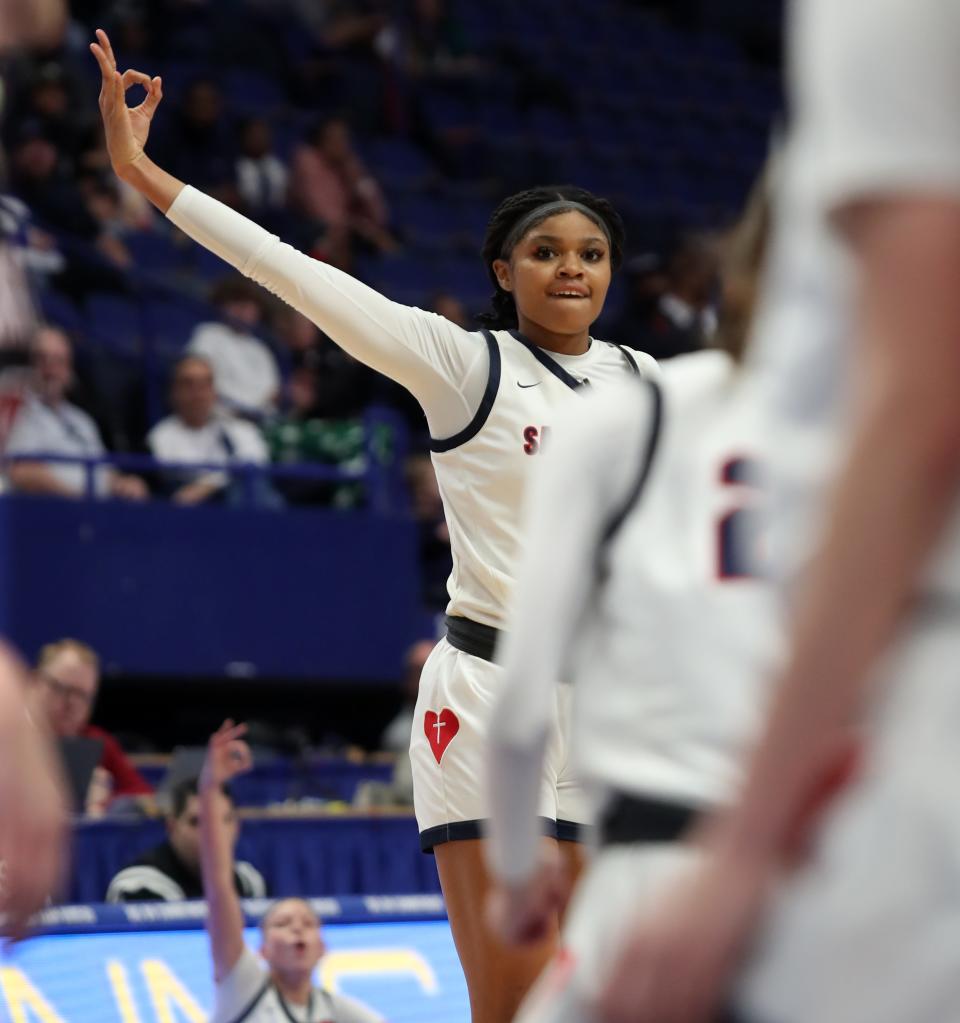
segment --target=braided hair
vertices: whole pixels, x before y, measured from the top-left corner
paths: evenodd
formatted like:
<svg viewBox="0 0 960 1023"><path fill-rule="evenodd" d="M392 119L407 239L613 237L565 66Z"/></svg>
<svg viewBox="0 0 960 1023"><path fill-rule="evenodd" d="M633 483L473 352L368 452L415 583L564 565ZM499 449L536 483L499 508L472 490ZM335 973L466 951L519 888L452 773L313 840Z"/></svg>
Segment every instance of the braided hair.
<svg viewBox="0 0 960 1023"><path fill-rule="evenodd" d="M481 253L489 277L495 288L491 301L492 310L477 317L480 322L493 329L513 328L518 325L517 311L513 295L501 287L493 269L494 260L509 257L502 250L517 225L540 207L566 200L584 207L593 213L609 237L611 265L615 271L622 263L626 234L623 222L619 214L610 202L576 186L561 185L557 186L540 186L517 193L507 198L494 210L487 227ZM544 210L543 220L556 215L557 209ZM531 228L541 222L535 217L526 227Z"/></svg>

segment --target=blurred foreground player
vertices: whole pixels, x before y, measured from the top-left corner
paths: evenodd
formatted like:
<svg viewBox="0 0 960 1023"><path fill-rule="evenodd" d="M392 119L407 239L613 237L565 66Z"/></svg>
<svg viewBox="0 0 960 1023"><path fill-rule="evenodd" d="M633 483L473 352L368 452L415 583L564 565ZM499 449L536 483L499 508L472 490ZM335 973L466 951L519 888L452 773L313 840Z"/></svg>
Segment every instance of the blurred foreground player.
<svg viewBox="0 0 960 1023"><path fill-rule="evenodd" d="M304 899L286 898L273 904L261 921L262 941L259 956L245 944L243 911L236 891L231 828L224 813L223 787L236 775L250 769L253 758L242 738L247 728L227 721L210 739L199 787L201 863L216 994L211 1023L267 1023L284 1019L304 1023L382 1023L379 1016L356 1001L314 986L313 973L325 950L318 918Z"/></svg>
<svg viewBox="0 0 960 1023"><path fill-rule="evenodd" d="M488 775L493 810L489 848L499 887L490 903L491 916L506 940L522 942L536 938L564 889L558 862L533 825L540 763L548 742L549 710L557 698L556 677L574 682L574 753L585 784L599 806L599 848L573 899L561 949L516 1017L526 1023L588 1023L609 962L637 908L665 884L691 868L692 852L680 840L698 813L733 801L748 743L761 720L777 632L769 585L758 577L755 556L760 457L749 376L739 371L766 234L766 191L760 185L738 230L728 240L725 313L714 349L680 357L665 365L661 385L638 382L603 396L603 406L569 418L542 466L528 506L525 556L518 581L512 633L503 648L505 683L492 720Z"/></svg>
<svg viewBox="0 0 960 1023"><path fill-rule="evenodd" d="M756 332L771 376L771 439L779 449L776 553L793 585L790 649L777 698L737 809L704 829L709 857L693 884L675 892L651 925L637 930L607 992L605 1019L619 1023L685 1023L713 1019L752 937L756 942L733 996L735 1018L750 1023L939 1023L960 1019L960 957L956 873L960 857L960 818L954 798L960 758L960 532L956 518L960 473L960 287L960 4L924 0L798 0L791 15L793 123L785 164L766 316ZM809 851L790 876L783 855L796 855L798 815L846 747L856 724L864 730L861 771L810 828ZM830 290L850 275L834 316Z"/></svg>
<svg viewBox="0 0 960 1023"><path fill-rule="evenodd" d="M22 666L9 649L0 643L0 911L4 916L2 933L19 937L24 934L29 917L43 907L62 881L66 857L66 802L59 770L42 713L29 712L26 677Z"/></svg>
<svg viewBox="0 0 960 1023"><path fill-rule="evenodd" d="M4 914L3 932L22 937L30 915L42 908L61 881L66 858L66 800L53 749L41 719L28 713L26 675L14 655L0 644L0 913ZM0 239L0 453L22 393L23 373L4 370L23 364L26 339L34 321L23 274L4 239ZM9 54L24 45L49 44L64 27L64 8L60 0L0 0L0 54Z"/></svg>

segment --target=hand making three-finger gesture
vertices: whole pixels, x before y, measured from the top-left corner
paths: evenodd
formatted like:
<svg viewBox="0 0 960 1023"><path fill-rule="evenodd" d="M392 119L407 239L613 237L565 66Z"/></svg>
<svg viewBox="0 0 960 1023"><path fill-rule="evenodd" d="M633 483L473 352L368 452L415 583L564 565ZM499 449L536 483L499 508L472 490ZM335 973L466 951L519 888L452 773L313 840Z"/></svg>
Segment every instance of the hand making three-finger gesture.
<svg viewBox="0 0 960 1023"><path fill-rule="evenodd" d="M130 68L121 74L118 70L115 56L108 36L101 28L96 31L98 42L89 45L100 66L102 77L99 105L104 124L107 146L114 172L122 177L124 170L138 161L143 155L152 119L162 98L162 80ZM141 85L146 91L146 97L137 107L127 107L126 91L134 85Z"/></svg>
<svg viewBox="0 0 960 1023"><path fill-rule="evenodd" d="M97 61L102 75L99 103L107 147L113 169L119 178L132 184L165 213L184 185L153 164L146 156L145 149L152 120L162 98L162 83L159 76L153 77L132 68L119 73L113 49L106 32L99 28L96 33L98 41L89 46ZM147 95L139 105L131 107L127 104L126 91L136 85L142 86Z"/></svg>

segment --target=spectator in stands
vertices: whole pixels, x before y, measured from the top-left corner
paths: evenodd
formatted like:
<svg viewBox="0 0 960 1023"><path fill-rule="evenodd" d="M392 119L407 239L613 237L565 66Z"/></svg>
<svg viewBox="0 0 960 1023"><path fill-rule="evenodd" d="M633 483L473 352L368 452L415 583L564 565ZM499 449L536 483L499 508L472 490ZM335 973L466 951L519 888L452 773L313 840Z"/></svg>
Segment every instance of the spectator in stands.
<svg viewBox="0 0 960 1023"><path fill-rule="evenodd" d="M263 292L244 278L238 276L224 279L212 292L211 300L220 309L221 321L198 324L188 344L189 351L205 358L213 367L217 396L223 405L238 414L258 419L271 412L276 406L280 388L280 376L275 358L268 346L255 335L254 331L263 326L266 309Z"/></svg>
<svg viewBox="0 0 960 1023"><path fill-rule="evenodd" d="M106 182L115 195L118 206L119 223L125 233L129 231L146 231L167 230L166 225L158 218L152 205L139 193L129 185L106 173L110 168L109 155L107 151L101 123L90 136L87 147L81 155L79 173L85 180L95 182L102 187Z"/></svg>
<svg viewBox="0 0 960 1023"><path fill-rule="evenodd" d="M287 166L274 152L272 134L269 122L263 117L252 117L244 120L240 127L239 154L235 164L237 190L244 211L266 227L276 230L281 226L282 216L286 208L289 173Z"/></svg>
<svg viewBox="0 0 960 1023"><path fill-rule="evenodd" d="M174 367L170 395L173 414L158 422L148 434L147 442L153 456L160 462L227 464L244 463L262 465L268 462L268 451L262 436L255 426L225 411L218 411L213 370L210 363L201 356L188 354L180 359ZM232 478L226 473L207 470L178 471L169 473L169 481L173 488L170 499L179 504L191 505L229 497Z"/></svg>
<svg viewBox="0 0 960 1023"><path fill-rule="evenodd" d="M657 252L651 251L634 256L625 263L623 271L626 281L626 298L622 312L610 330L610 336L616 337L620 343L645 352L644 346L660 301L668 286L663 257Z"/></svg>
<svg viewBox="0 0 960 1023"><path fill-rule="evenodd" d="M55 61L49 61L39 66L33 74L24 111L16 112L17 120L22 121L33 119L38 123L45 138L51 142L57 150L65 171L71 173L76 169L80 156L96 132L95 119L84 107L71 100L71 91L75 97L80 90L79 86L68 81L68 77L63 67Z"/></svg>
<svg viewBox="0 0 960 1023"><path fill-rule="evenodd" d="M471 319L467 313L463 303L459 298L452 294L444 292L438 292L433 295L428 305L429 309L467 330L475 329L475 324L471 323Z"/></svg>
<svg viewBox="0 0 960 1023"><path fill-rule="evenodd" d="M129 255L116 239L104 231L75 175L66 169L57 148L45 135L38 122L32 121L21 125L11 149L11 185L14 192L28 207L41 225L60 234L62 244L70 243L73 247L73 261L90 263L95 251L102 259L103 265L86 269L85 276L93 287L112 290L124 288L123 277L115 271L124 269L130 262Z"/></svg>
<svg viewBox="0 0 960 1023"><path fill-rule="evenodd" d="M244 918L235 885L232 836L223 811L223 786L238 774L250 768L252 760L249 748L242 738L246 728L228 721L211 737L199 787L200 855L215 987L215 1006L209 1023L225 1023L242 1018L251 1023L280 1019L321 1019L339 1023L380 1023L380 1017L360 1003L313 985L314 970L325 951L319 921L307 902L297 898L281 899L268 910L261 922L262 940L259 957L244 943Z"/></svg>
<svg viewBox="0 0 960 1023"><path fill-rule="evenodd" d="M433 640L422 639L413 644L406 653L402 686L403 705L384 731L380 744L383 749L397 756L391 789L397 802L411 806L413 802L413 784L409 750L421 673L428 657L436 644Z"/></svg>
<svg viewBox="0 0 960 1023"><path fill-rule="evenodd" d="M97 223L87 208L73 174L66 168L55 143L44 133L43 126L37 120L28 120L19 124L11 145L10 160L11 184L14 191L46 226L94 242L97 236Z"/></svg>
<svg viewBox="0 0 960 1023"><path fill-rule="evenodd" d="M32 373L24 401L16 416L6 449L10 455L35 455L46 454L88 457L100 457L106 453L98 428L89 415L65 399L73 381L72 349L66 334L57 327L44 326L37 329L31 345ZM86 474L83 465L26 461L17 461L8 466L8 479L14 489L22 492L75 498L85 494ZM111 496L128 500L143 500L147 495L146 484L137 477L123 474L105 466L94 470L94 489L97 496Z"/></svg>
<svg viewBox="0 0 960 1023"><path fill-rule="evenodd" d="M106 892L105 901L112 903L139 901L163 901L168 902L203 898L203 888L200 853L198 779L192 778L180 782L171 793L171 807L165 819L167 837L163 842L143 853L113 877ZM262 898L268 895L264 878L253 865L245 861L236 861L233 868L233 888L241 898ZM231 857L238 838L240 827L232 797L223 787L218 810L222 817L222 828L228 841Z"/></svg>
<svg viewBox="0 0 960 1023"><path fill-rule="evenodd" d="M465 31L445 0L414 0L411 20L406 35L405 67L408 73L417 76L454 77L472 75L481 70L483 65L479 59L467 52L467 41Z"/></svg>
<svg viewBox="0 0 960 1023"><path fill-rule="evenodd" d="M406 653L402 686L403 705L397 714L386 728L382 736L380 745L386 751L405 754L409 748L421 673L428 656L436 644L434 640L422 639L413 644Z"/></svg>
<svg viewBox="0 0 960 1023"><path fill-rule="evenodd" d="M435 472L429 455L423 454L409 458L406 465L406 474L411 494L413 515L418 524L419 534L422 600L426 609L440 613L448 602L447 582L452 571L452 561L449 532L445 519L442 500Z"/></svg>
<svg viewBox="0 0 960 1023"><path fill-rule="evenodd" d="M129 269L134 263L133 257L123 240L130 230L125 218L125 214L121 201L120 190L111 182L95 175L85 175L80 182L80 188L88 211L96 222L98 231L97 248L103 254L116 266L122 269Z"/></svg>
<svg viewBox="0 0 960 1023"><path fill-rule="evenodd" d="M90 722L99 686L99 658L92 648L77 640L65 638L49 644L41 649L35 672L43 708L52 732L59 738L83 737L99 740L103 745L99 763L100 773L95 777L91 787L96 796L88 796L87 812L94 816L101 816L110 800L123 796L151 797L153 789L129 760L114 737Z"/></svg>
<svg viewBox="0 0 960 1023"><path fill-rule="evenodd" d="M278 339L289 354L292 370L287 386L285 407L288 415L297 422L316 418L335 419L359 416L372 400L377 376L367 367L350 356L326 337L312 321L296 311L283 309L277 327Z"/></svg>
<svg viewBox="0 0 960 1023"><path fill-rule="evenodd" d="M719 265L716 246L711 239L702 235L689 235L680 239L669 256L666 266L666 285L650 316L643 337L617 334L628 343L660 359L699 350L715 332L717 323L715 304L718 295Z"/></svg>
<svg viewBox="0 0 960 1023"><path fill-rule="evenodd" d="M204 190L223 201L235 206L237 199L234 170L235 145L229 122L225 115L223 96L218 86L211 80L198 78L188 86L176 116L157 143L165 163L175 173L181 173L200 183Z"/></svg>
<svg viewBox="0 0 960 1023"><path fill-rule="evenodd" d="M367 169L354 149L349 127L343 119L335 117L322 121L293 153L290 196L292 207L322 227L322 236L317 245L318 254L326 255L327 261L341 267L350 266L352 242L358 238L382 252L395 251L398 246L389 229L389 212L380 185Z"/></svg>

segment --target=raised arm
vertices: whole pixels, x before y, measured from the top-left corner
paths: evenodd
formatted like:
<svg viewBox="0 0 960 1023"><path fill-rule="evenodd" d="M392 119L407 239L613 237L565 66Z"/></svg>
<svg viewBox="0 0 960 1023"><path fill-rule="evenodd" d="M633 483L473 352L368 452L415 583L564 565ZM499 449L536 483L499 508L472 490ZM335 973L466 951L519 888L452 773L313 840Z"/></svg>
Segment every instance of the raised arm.
<svg viewBox="0 0 960 1023"><path fill-rule="evenodd" d="M353 278L294 249L237 212L164 172L145 152L150 125L162 97L162 80L133 69L120 73L107 34L99 29L91 49L99 64L102 77L100 106L110 158L115 174L144 195L185 233L309 318L353 357L406 387L423 406L432 434L438 438L455 434L470 421L480 401L486 382L488 356L483 340L439 316L395 303ZM128 108L124 90L140 84L148 93L138 107Z"/></svg>
<svg viewBox="0 0 960 1023"><path fill-rule="evenodd" d="M224 821L225 797L221 789L230 779L253 766L249 748L242 738L247 728L227 720L210 739L199 785L201 867L204 893L208 909L207 924L216 981L220 981L229 974L243 953L243 913L234 882L234 855L230 835Z"/></svg>
<svg viewBox="0 0 960 1023"><path fill-rule="evenodd" d="M489 856L491 870L499 885L491 902L491 920L505 941L537 941L563 889L547 847L540 842L537 809L542 764L555 702L555 688L570 660L572 641L587 613L607 528L627 502L639 474L650 411L648 392L633 381L620 393L587 400L558 430L533 482L525 513L524 547L507 637L499 656L505 675L491 723L487 783L491 808Z"/></svg>
<svg viewBox="0 0 960 1023"><path fill-rule="evenodd" d="M142 72L130 69L120 74L108 35L101 29L96 32L98 41L89 46L101 69L101 86L99 105L104 126L106 143L113 168L117 176L137 189L165 214L186 185L157 166L145 153L151 122L162 98L162 83L160 77L151 77ZM145 88L146 97L138 107L128 108L126 101L126 90L135 85Z"/></svg>

